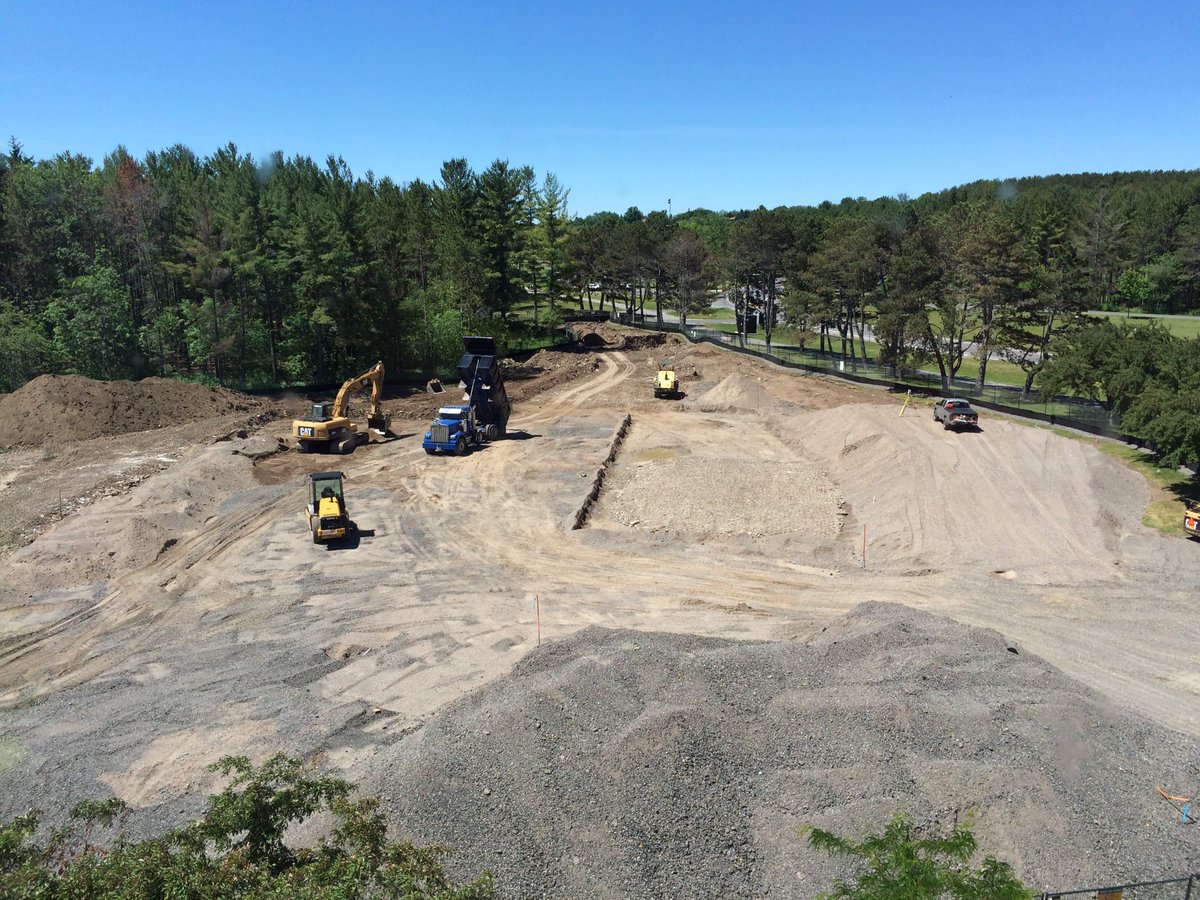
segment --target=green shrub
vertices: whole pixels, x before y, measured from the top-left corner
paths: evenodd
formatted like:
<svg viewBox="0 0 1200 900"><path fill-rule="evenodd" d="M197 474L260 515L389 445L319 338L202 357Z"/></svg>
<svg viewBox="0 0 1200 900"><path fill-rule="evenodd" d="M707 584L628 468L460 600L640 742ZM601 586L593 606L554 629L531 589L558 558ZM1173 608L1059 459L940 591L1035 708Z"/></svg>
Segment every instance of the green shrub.
<svg viewBox="0 0 1200 900"><path fill-rule="evenodd" d="M852 883L836 880L833 893L822 896L827 900L944 900L1031 900L1033 894L1014 877L1010 866L988 855L976 871L969 864L978 847L970 822L958 826L945 838L916 836L913 825L903 813L896 813L881 835L865 835L863 842L856 842L816 828L809 829L809 846L855 859L859 869Z"/></svg>
<svg viewBox="0 0 1200 900"><path fill-rule="evenodd" d="M302 774L300 760L280 754L254 768L245 757L226 757L210 768L232 778L224 790L210 798L205 815L196 822L156 838L133 842L124 837L124 824L128 811L121 800L85 801L71 811L72 826L51 832L41 844L35 840L41 815L35 809L0 827L0 896L44 900L63 898L156 898L175 900L242 898L392 898L407 900L483 900L494 895L487 873L464 887L451 884L440 863L446 849L387 841L387 822L374 799L352 799L353 784L330 776L308 778ZM288 827L326 809L334 816L334 830L315 848L290 848L283 840ZM96 827L115 829L104 847L93 840Z"/></svg>

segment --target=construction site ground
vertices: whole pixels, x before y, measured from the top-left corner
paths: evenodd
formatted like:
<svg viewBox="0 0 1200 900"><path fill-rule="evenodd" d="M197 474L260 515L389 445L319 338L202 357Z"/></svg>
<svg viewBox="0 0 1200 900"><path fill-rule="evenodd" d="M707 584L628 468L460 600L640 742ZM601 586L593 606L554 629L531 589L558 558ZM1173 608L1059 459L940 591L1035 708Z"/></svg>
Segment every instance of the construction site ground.
<svg viewBox="0 0 1200 900"><path fill-rule="evenodd" d="M944 432L928 403L819 377L785 370L728 351L593 325L578 344L505 365L513 410L507 437L464 457L427 457L419 442L436 408L454 393L388 398L395 436L339 458L291 450L289 427L306 397L264 398L155 380L134 384L43 378L0 400L0 772L0 819L40 806L54 822L76 800L118 794L137 809L130 826L143 832L191 821L221 780L205 767L225 755L296 754L380 797L401 838L455 846L449 867L461 876L492 870L503 897L815 896L839 869L805 845L805 823L856 835L905 809L922 825L944 829L972 815L983 850L1009 860L1033 888L1065 888L1179 874L1200 869L1200 828L1186 825L1155 788L1192 795L1200 782L1199 545L1140 525L1152 488L1083 439L990 414L977 432ZM342 545L314 546L305 525L306 473L340 468L357 536ZM667 357L681 375L682 399L654 400L653 375Z"/></svg>

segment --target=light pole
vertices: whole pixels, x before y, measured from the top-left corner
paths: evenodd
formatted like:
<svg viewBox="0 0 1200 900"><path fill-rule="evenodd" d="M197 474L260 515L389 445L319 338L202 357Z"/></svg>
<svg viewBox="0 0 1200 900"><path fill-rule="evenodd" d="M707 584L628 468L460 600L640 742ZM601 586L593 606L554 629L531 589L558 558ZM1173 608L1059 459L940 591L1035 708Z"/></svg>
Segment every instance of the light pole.
<svg viewBox="0 0 1200 900"><path fill-rule="evenodd" d="M670 220L672 218L671 205L671 198L668 198L668 216Z"/></svg>

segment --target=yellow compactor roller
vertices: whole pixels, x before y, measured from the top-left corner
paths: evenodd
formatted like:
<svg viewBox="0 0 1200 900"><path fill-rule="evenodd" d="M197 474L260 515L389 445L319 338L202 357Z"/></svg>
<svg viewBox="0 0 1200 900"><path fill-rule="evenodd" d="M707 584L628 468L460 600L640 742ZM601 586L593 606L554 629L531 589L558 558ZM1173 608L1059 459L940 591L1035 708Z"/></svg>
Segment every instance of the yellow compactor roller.
<svg viewBox="0 0 1200 900"><path fill-rule="evenodd" d="M679 390L677 376L672 362L664 361L661 365L656 377L654 389L654 397L662 399L679 399Z"/></svg>

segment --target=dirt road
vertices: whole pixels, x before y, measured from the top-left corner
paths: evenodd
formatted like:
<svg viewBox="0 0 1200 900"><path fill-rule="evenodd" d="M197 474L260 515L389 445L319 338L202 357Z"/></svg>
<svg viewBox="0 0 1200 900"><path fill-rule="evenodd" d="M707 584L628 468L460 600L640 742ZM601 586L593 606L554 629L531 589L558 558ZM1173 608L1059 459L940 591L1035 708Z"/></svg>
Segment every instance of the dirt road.
<svg viewBox="0 0 1200 900"><path fill-rule="evenodd" d="M921 406L903 415L895 398L777 369L702 345L671 347L686 395L682 402L653 401L649 386L662 349L599 349L594 354L562 354L542 391L532 379L520 393L506 439L463 458L429 458L420 450L421 419L401 421L401 438L335 460L276 451L288 422L276 419L248 437L183 447L126 491L84 506L2 561L0 601L0 775L10 788L0 800L0 817L51 797L74 799L110 790L147 809L147 824L193 813L213 783L204 766L227 754L299 753L374 788L373 761L451 701L506 674L539 641L533 598L539 598L543 643L591 625L770 641L808 635L864 600L899 603L995 629L1110 699L1192 739L1200 737L1195 603L1199 546L1149 533L1138 523L1149 491L1138 477L1083 442L991 416L978 434L945 433ZM313 547L305 528L303 475L332 466L346 471L348 507L361 535L347 547ZM633 423L587 528L570 527L626 413ZM21 478L56 478L52 459L43 458L0 493L0 504ZM115 464L92 444L90 465Z"/></svg>

